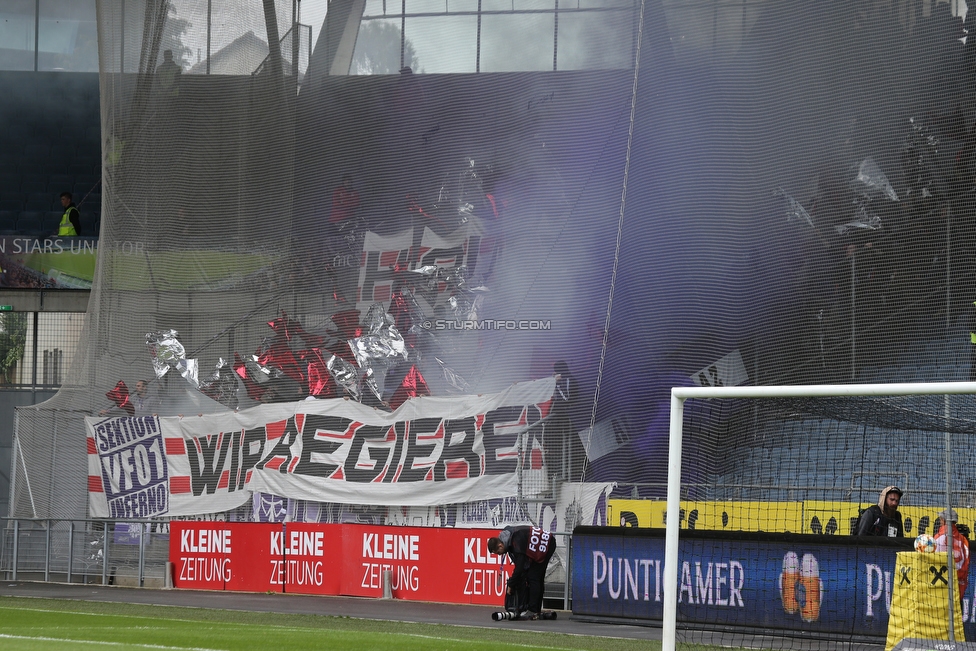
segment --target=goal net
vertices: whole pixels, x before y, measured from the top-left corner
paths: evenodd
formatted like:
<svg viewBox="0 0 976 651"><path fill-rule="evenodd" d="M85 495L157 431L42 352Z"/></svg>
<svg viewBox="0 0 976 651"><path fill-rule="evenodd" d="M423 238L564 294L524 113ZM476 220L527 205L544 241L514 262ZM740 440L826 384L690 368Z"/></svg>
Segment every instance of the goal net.
<svg viewBox="0 0 976 651"><path fill-rule="evenodd" d="M968 541L976 521L972 438L976 429L976 386L971 383L783 387L676 388L672 394L668 498L656 524L667 528L663 574L665 648L677 641L716 641L747 644L757 634L779 635L781 649L812 644L798 639L863 641L887 639L889 649L903 638L970 640L976 636L976 615L969 579ZM954 562L946 554L954 548Z"/></svg>

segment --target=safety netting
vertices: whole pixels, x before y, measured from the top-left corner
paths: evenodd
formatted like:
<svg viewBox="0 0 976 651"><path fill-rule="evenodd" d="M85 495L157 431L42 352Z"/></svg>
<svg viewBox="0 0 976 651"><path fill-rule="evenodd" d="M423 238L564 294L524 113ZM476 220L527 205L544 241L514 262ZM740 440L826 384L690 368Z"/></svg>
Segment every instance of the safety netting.
<svg viewBox="0 0 976 651"><path fill-rule="evenodd" d="M966 3L623 0L479 2L332 2L323 25L304 25L298 2L99 1L103 184L99 257L83 340L59 395L40 406L19 409L11 515L25 517L197 516L459 525L527 520L558 529L606 522L609 501L665 497L669 392L672 386L962 380L970 378L973 228L973 43L966 40ZM777 501L810 475L778 471L776 487L757 474L774 438L790 459L813 459L834 475L829 488L880 490L899 464L870 479L832 460L822 442L859 440L866 450L887 432L920 432L905 449L921 449L941 430L970 435L970 417L921 404L820 403L791 408L711 408L694 446L704 499ZM952 480L969 490L971 464L960 464ZM764 489L721 492L721 484L757 484ZM828 498L870 505L849 492Z"/></svg>

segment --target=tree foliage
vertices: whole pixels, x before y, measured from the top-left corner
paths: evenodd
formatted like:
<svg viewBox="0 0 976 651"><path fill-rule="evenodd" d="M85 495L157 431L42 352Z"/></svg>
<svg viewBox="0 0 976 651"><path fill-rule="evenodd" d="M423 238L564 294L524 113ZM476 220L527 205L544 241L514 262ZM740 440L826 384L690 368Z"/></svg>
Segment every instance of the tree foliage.
<svg viewBox="0 0 976 651"><path fill-rule="evenodd" d="M368 21L361 26L357 40L352 69L352 73L361 75L398 74L400 67L401 28L390 22L375 20ZM419 62L412 44L408 38L403 44L403 65L409 67L416 72L422 72L418 68Z"/></svg>
<svg viewBox="0 0 976 651"><path fill-rule="evenodd" d="M167 8L168 13L163 30L160 49L160 61L162 61L162 52L172 49L174 61L185 70L189 68L191 64L192 50L183 43L183 37L191 25L190 21L177 17L174 5L170 1Z"/></svg>
<svg viewBox="0 0 976 651"><path fill-rule="evenodd" d="M20 313L10 312L0 314L0 375L5 383L10 383L12 374L16 369L16 365L24 357L27 329L27 313Z"/></svg>

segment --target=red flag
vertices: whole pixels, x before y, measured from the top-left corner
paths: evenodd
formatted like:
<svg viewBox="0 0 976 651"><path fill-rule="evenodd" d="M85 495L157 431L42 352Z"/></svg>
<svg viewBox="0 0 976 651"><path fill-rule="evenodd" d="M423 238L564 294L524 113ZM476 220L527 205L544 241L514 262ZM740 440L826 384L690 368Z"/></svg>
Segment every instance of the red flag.
<svg viewBox="0 0 976 651"><path fill-rule="evenodd" d="M235 352L234 371L241 379L243 382L249 397L260 402L267 390L262 387L252 378L248 372L244 361L239 354Z"/></svg>
<svg viewBox="0 0 976 651"><path fill-rule="evenodd" d="M124 382L120 380L113 389L106 393L105 395L116 404L117 407L123 410L131 416L133 416L135 411L134 406L130 401L129 391Z"/></svg>
<svg viewBox="0 0 976 651"><path fill-rule="evenodd" d="M338 328L341 334L341 338L346 340L358 337L362 335L362 329L359 325L359 318L360 314L359 310L352 309L334 313L330 318Z"/></svg>
<svg viewBox="0 0 976 651"><path fill-rule="evenodd" d="M428 387L422 375L415 365L412 365L401 383L400 387L395 392L390 401L391 408L395 410L407 400L414 397L426 396L431 395Z"/></svg>
<svg viewBox="0 0 976 651"><path fill-rule="evenodd" d="M394 317L394 324L402 335L406 335L412 326L412 322L407 301L403 294L403 290L399 289L393 293L388 311L390 315Z"/></svg>
<svg viewBox="0 0 976 651"><path fill-rule="evenodd" d="M305 357L308 362L307 370L308 382L308 395L315 396L321 398L330 398L335 397L335 384L318 348L312 348Z"/></svg>
<svg viewBox="0 0 976 651"><path fill-rule="evenodd" d="M276 337L274 341L264 349L257 352L257 361L260 365L274 369L279 369L288 377L304 385L306 380L295 356L285 342Z"/></svg>

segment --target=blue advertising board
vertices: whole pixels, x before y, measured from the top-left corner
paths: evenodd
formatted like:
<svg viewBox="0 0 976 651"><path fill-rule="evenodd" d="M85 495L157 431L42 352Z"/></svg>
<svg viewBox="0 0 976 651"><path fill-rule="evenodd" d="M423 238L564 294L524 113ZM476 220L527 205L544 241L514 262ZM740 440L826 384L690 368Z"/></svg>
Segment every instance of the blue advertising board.
<svg viewBox="0 0 976 651"><path fill-rule="evenodd" d="M897 552L911 548L911 540L879 541L878 545L865 544L864 539L789 534L705 535L682 531L679 548L677 621L710 626L737 626L756 629L784 629L814 634L882 637L886 636ZM572 539L573 615L658 620L663 619L664 530L642 531L605 527L578 527ZM976 610L973 603L972 580L962 605L967 639L976 639Z"/></svg>

